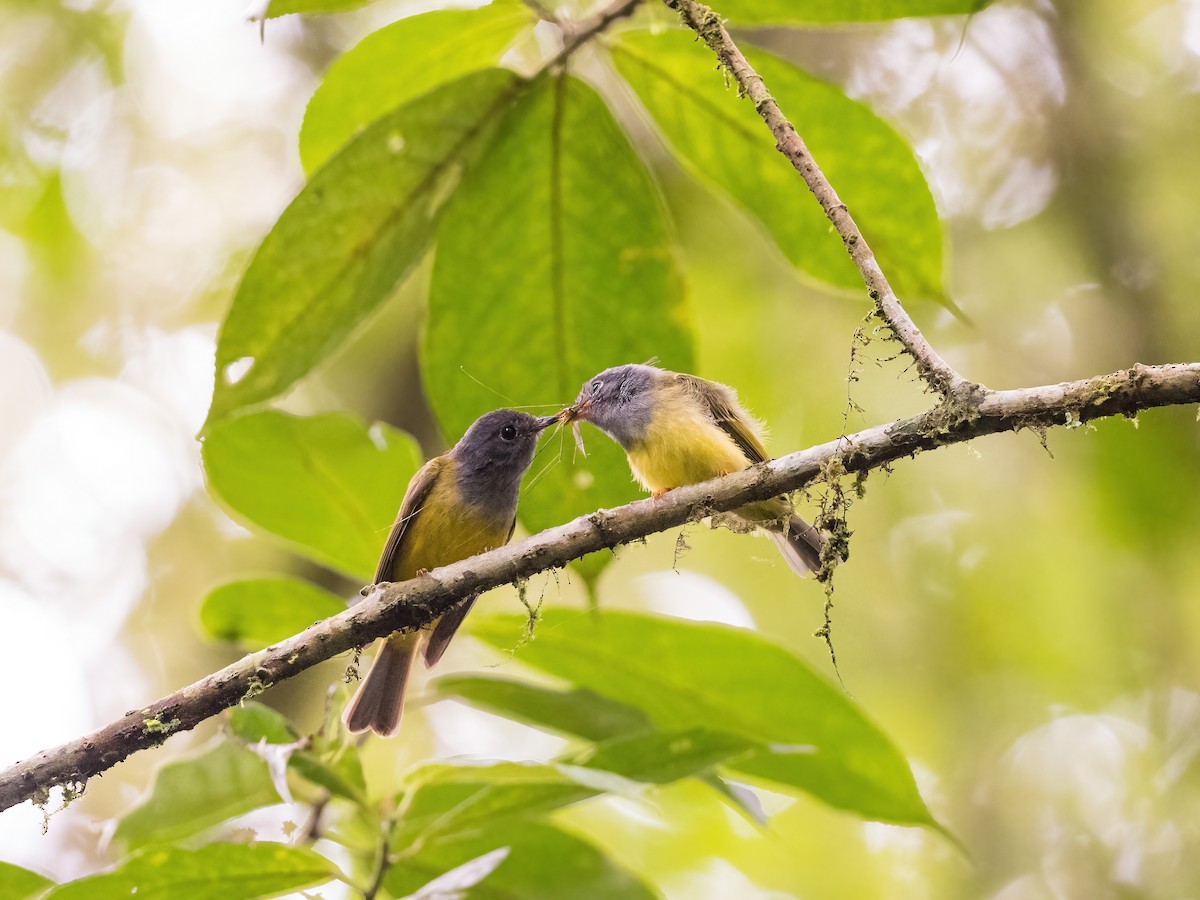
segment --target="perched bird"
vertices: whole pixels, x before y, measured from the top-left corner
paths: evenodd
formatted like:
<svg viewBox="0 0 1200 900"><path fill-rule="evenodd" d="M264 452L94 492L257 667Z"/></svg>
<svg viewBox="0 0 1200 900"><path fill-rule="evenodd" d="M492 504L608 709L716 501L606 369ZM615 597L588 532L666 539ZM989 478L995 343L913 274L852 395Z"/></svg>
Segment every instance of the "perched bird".
<svg viewBox="0 0 1200 900"><path fill-rule="evenodd" d="M411 479L377 568L375 582L397 582L508 543L514 529L520 482L531 463L540 432L559 420L559 416L537 417L513 410L496 410L478 418L451 450L427 462ZM384 737L394 736L399 728L406 685L414 656L424 643L424 663L429 668L438 661L473 604L474 598L464 601L419 632L397 632L385 640L369 672L343 713L343 722L353 734L371 730Z"/></svg>
<svg viewBox="0 0 1200 900"><path fill-rule="evenodd" d="M708 480L767 460L760 424L740 405L734 389L695 376L668 371L650 365L630 364L607 369L585 383L574 405L559 414L565 422L590 421L623 447L636 480L657 496L676 487ZM784 497L749 504L735 511L739 518L770 533L791 569L800 576L820 571L823 538L817 529L792 513L791 503Z"/></svg>

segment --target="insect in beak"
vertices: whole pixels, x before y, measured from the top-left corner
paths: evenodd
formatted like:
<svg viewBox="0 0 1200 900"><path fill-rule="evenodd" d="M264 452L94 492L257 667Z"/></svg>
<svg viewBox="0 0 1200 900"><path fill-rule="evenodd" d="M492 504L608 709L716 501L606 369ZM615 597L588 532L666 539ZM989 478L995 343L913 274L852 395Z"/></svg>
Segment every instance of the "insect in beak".
<svg viewBox="0 0 1200 900"><path fill-rule="evenodd" d="M571 421L573 435L576 449L585 459L587 455L580 428L580 420L577 418Z"/></svg>
<svg viewBox="0 0 1200 900"><path fill-rule="evenodd" d="M591 404L591 400L586 400L563 410L558 415L564 425L571 424L576 450L586 458L587 454L580 429L580 423Z"/></svg>

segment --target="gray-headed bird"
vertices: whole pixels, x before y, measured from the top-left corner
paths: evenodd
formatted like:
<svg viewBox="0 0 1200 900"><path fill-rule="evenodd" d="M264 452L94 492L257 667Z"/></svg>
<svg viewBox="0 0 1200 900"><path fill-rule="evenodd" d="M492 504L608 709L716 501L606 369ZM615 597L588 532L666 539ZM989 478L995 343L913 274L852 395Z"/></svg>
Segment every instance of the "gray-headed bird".
<svg viewBox="0 0 1200 900"><path fill-rule="evenodd" d="M575 404L560 414L565 422L590 421L623 447L636 480L656 496L679 486L709 480L767 460L760 424L742 407L733 388L694 376L667 371L650 365L630 364L606 369L584 384ZM789 500L780 497L739 507L735 515L771 535L792 571L801 576L821 570L821 549L825 541L817 529L793 513Z"/></svg>
<svg viewBox="0 0 1200 900"><path fill-rule="evenodd" d="M496 410L478 418L451 450L428 461L411 479L375 574L375 582L400 582L425 572L507 544L514 530L520 482L531 463L540 433L558 420L558 416L536 417L513 410ZM423 645L425 666L430 667L438 661L473 604L473 598L457 605L423 630L393 634L384 641L367 676L344 711L343 719L349 731L356 733L370 730L388 738L398 732L412 660Z"/></svg>

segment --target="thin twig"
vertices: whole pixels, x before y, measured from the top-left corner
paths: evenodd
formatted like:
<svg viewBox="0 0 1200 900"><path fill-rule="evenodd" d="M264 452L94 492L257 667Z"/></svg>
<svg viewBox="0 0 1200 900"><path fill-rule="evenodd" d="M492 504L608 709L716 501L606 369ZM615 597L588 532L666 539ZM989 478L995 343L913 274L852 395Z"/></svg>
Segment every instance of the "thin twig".
<svg viewBox="0 0 1200 900"><path fill-rule="evenodd" d="M329 791L323 789L318 800L312 804L306 823L300 833L299 843L303 845L312 844L322 836L321 821L324 812L332 797Z"/></svg>
<svg viewBox="0 0 1200 900"><path fill-rule="evenodd" d="M140 750L161 744L173 733L187 730L244 699L336 655L365 645L396 630L412 630L427 624L465 597L560 567L577 558L683 525L699 513L722 512L799 489L818 478L835 457L847 473L865 472L917 453L995 433L1076 425L1111 415L1133 416L1142 409L1200 402L1200 362L1152 367L1140 366L1083 381L988 393L971 409L944 404L920 415L878 426L708 482L681 487L653 501L644 499L612 510L601 510L517 543L450 565L404 583L374 586L362 602L281 642L242 659L150 705L134 711L88 735L40 753L0 773L0 811L30 798L44 802L51 787L82 783Z"/></svg>
<svg viewBox="0 0 1200 900"><path fill-rule="evenodd" d="M980 402L985 389L966 379L944 360L929 343L901 304L851 215L811 155L805 143L724 27L721 17L714 10L694 0L664 0L665 4L679 14L685 25L694 30L716 55L720 63L737 84L741 95L749 98L775 138L777 148L791 163L804 180L844 243L882 317L898 340L915 361L919 373L929 386L945 397L972 404Z"/></svg>
<svg viewBox="0 0 1200 900"><path fill-rule="evenodd" d="M363 893L363 900L374 900L381 889L385 878L391 867L392 859L390 845L392 834L391 828L384 828L379 855L371 883Z"/></svg>
<svg viewBox="0 0 1200 900"><path fill-rule="evenodd" d="M563 45L560 51L541 68L549 69L563 62L584 44L619 20L631 15L642 0L618 0L594 16L579 23L574 23L568 20L558 20L563 33Z"/></svg>
<svg viewBox="0 0 1200 900"><path fill-rule="evenodd" d="M550 10L538 0L523 0L525 6L532 10L538 18L544 21L555 23L558 21L554 13Z"/></svg>

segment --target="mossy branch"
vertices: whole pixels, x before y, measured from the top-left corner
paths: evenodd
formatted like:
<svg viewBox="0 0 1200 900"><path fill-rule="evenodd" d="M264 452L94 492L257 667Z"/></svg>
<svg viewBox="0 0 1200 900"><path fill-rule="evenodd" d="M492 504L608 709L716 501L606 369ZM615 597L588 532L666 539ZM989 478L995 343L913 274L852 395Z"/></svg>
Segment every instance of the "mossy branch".
<svg viewBox="0 0 1200 900"><path fill-rule="evenodd" d="M803 179L839 235L858 270L880 315L896 338L915 362L918 372L928 385L945 398L973 404L983 388L962 376L931 346L898 299L852 216L810 153L805 143L758 75L729 35L719 14L709 7L694 0L664 0L665 5L677 12L685 25L693 30L716 55L721 66L737 84L740 96L750 100L776 140L776 147L791 163Z"/></svg>
<svg viewBox="0 0 1200 900"><path fill-rule="evenodd" d="M29 799L44 800L53 786L78 785L112 767L135 752L161 744L172 734L187 730L241 701L336 655L361 647L395 630L413 630L430 622L465 597L560 567L590 552L612 548L695 520L697 516L732 510L751 502L801 489L835 465L848 474L866 472L920 452L1001 432L1075 425L1111 415L1133 416L1142 409L1200 402L1200 363L1148 367L1140 366L1087 380L1007 391L984 391L970 408L943 404L923 414L867 429L709 482L679 488L656 500L641 500L615 509L598 511L515 544L471 558L404 583L378 585L357 605L267 649L254 653L142 709L138 709L84 737L44 751L0 773L0 811Z"/></svg>

